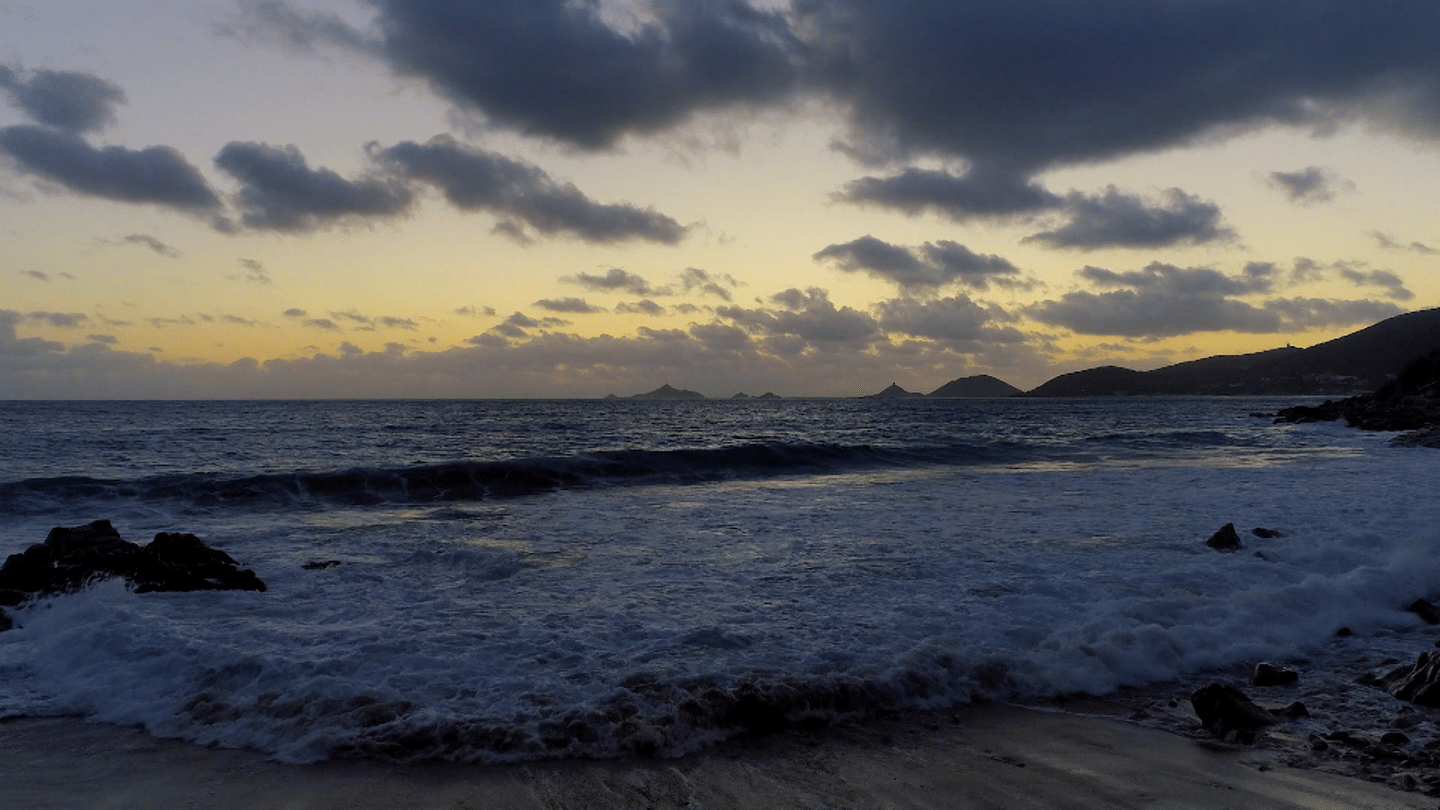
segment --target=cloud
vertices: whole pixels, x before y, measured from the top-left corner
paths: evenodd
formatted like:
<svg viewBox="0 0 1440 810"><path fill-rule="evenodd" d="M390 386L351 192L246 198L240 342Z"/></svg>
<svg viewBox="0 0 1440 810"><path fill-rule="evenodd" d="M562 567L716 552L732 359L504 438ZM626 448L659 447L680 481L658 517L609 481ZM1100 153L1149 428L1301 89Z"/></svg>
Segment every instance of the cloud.
<svg viewBox="0 0 1440 810"><path fill-rule="evenodd" d="M1123 336L1133 338L1156 338L1215 331L1268 334L1374 322L1403 311L1387 302L1297 298L1269 300L1257 306L1234 297L1271 292L1277 275L1273 265L1252 262L1240 276L1230 276L1210 268L1182 268L1153 262L1142 271L1118 272L1087 266L1078 275L1110 291L1101 293L1076 291L1023 308L1023 312L1040 323L1062 327L1079 334Z"/></svg>
<svg viewBox="0 0 1440 810"><path fill-rule="evenodd" d="M439 92L463 106L481 112L491 124L588 148L611 146L628 133L654 133L686 121L694 112L743 104L771 103L785 98L798 79L797 42L781 14L757 10L742 0L655 3L644 8L631 31L615 30L602 16L600 3L563 0L504 0L464 4L441 0L371 0L379 10L380 51L398 73L423 77Z"/></svg>
<svg viewBox="0 0 1440 810"><path fill-rule="evenodd" d="M1071 191L1064 199L1063 210L1070 220L1062 226L1025 237L1022 242L1037 242L1052 248L1066 248L1086 251L1103 248L1151 248L1230 241L1236 237L1232 229L1224 225L1219 206L1174 188L1165 190L1158 201L1122 192L1110 185L1103 195L1091 196Z"/></svg>
<svg viewBox="0 0 1440 810"><path fill-rule="evenodd" d="M308 317L308 313L306 310L298 308L291 308L284 311L283 316L290 318L303 318Z"/></svg>
<svg viewBox="0 0 1440 810"><path fill-rule="evenodd" d="M143 234L130 234L122 239L120 243L138 245L148 248L157 254L169 258L177 258L183 255L181 251L164 243L155 237Z"/></svg>
<svg viewBox="0 0 1440 810"><path fill-rule="evenodd" d="M618 303L613 310L618 314L640 314L652 316L664 315L666 309L648 298L632 303L624 302Z"/></svg>
<svg viewBox="0 0 1440 810"><path fill-rule="evenodd" d="M947 240L928 242L916 249L897 246L868 235L846 243L831 245L812 255L816 261L829 261L844 272L864 272L872 277L891 281L904 290L934 289L953 283L981 290L986 289L992 283L1002 286L1022 286L1019 268L1004 258L994 255L981 255L958 243Z"/></svg>
<svg viewBox="0 0 1440 810"><path fill-rule="evenodd" d="M1336 262L1336 270L1341 278L1358 286L1371 286L1385 289L1387 296L1395 300L1409 300L1415 295L1405 287L1404 282L1399 276L1389 270L1365 270L1362 263L1348 262Z"/></svg>
<svg viewBox="0 0 1440 810"><path fill-rule="evenodd" d="M1440 250L1419 241L1412 241L1407 244L1384 233L1377 230L1371 230L1368 235L1374 238L1381 248L1390 251L1406 251L1418 253L1424 255L1435 255L1440 254Z"/></svg>
<svg viewBox="0 0 1440 810"><path fill-rule="evenodd" d="M89 317L82 313L68 313L36 311L27 314L25 319L45 323L52 327L66 329L79 328L89 322Z"/></svg>
<svg viewBox="0 0 1440 810"><path fill-rule="evenodd" d="M876 307L881 327L889 333L898 333L952 343L969 344L973 349L982 344L1007 343L1021 343L1027 338L1022 332L1011 327L996 327L992 323L1011 319L1000 307L983 307L962 294L958 296L922 301L909 298L901 298L880 302Z"/></svg>
<svg viewBox="0 0 1440 810"><path fill-rule="evenodd" d="M385 149L372 146L372 156L380 163L406 177L435 185L453 205L463 210L486 210L518 221L501 223L500 231L528 239L521 223L547 236L565 232L589 242L606 243L637 239L675 245L688 231L673 219L650 209L642 209L629 204L603 204L593 201L572 184L557 182L539 167L462 144L443 134L422 145L407 141Z"/></svg>
<svg viewBox="0 0 1440 810"><path fill-rule="evenodd" d="M848 111L852 147L896 160L923 154L957 155L1027 174L1049 167L1105 160L1187 144L1203 136L1235 134L1278 124L1322 128L1352 119L1433 136L1440 132L1440 69L1433 59L1433 42L1440 38L1440 19L1430 8L1401 3L1362 7L1340 0L1317 0L1300 16L1288 2L1243 0L1179 3L1156 0L1103 5L1025 0L1003 3L947 3L928 0L832 0L796 3L792 24L804 33L814 77Z"/></svg>
<svg viewBox="0 0 1440 810"><path fill-rule="evenodd" d="M86 340L95 343L107 345L115 345L120 341L112 335L106 334L91 334L86 336Z"/></svg>
<svg viewBox="0 0 1440 810"><path fill-rule="evenodd" d="M28 79L12 69L0 66L0 88L8 89L12 104L37 123L75 134L101 130L114 121L114 108L127 99L119 86L88 73L44 70L31 71Z"/></svg>
<svg viewBox="0 0 1440 810"><path fill-rule="evenodd" d="M748 332L773 337L793 336L809 344L851 343L865 344L879 338L879 324L869 315L846 306L836 309L825 290L813 288L803 291L791 288L770 297L770 301L779 307L750 309L732 306L717 307L716 314L733 321Z"/></svg>
<svg viewBox="0 0 1440 810"><path fill-rule="evenodd" d="M407 214L413 201L413 192L404 182L381 176L369 176L350 181L328 169L311 169L300 151L293 146L278 147L260 143L235 141L226 145L214 159L218 167L239 181L241 185L235 196L241 215L241 223L248 228L296 233L313 231L339 224L357 223L376 218L390 218Z"/></svg>
<svg viewBox="0 0 1440 810"><path fill-rule="evenodd" d="M932 211L959 223L981 217L1002 218L1030 214L1059 207L1063 199L1026 178L985 166L975 166L959 177L947 171L910 168L888 178L867 177L851 182L834 197L840 201L892 209L911 215Z"/></svg>
<svg viewBox="0 0 1440 810"><path fill-rule="evenodd" d="M589 289L606 292L621 291L643 296L653 292L648 282L641 276L617 267L612 267L603 275L581 273L560 279L568 282L578 284Z"/></svg>
<svg viewBox="0 0 1440 810"><path fill-rule="evenodd" d="M332 45L364 53L373 52L377 44L353 28L337 15L323 12L308 13L299 11L278 0L247 0L240 3L240 14L231 21L216 26L216 33L222 36L230 36L245 42L256 39L267 41L278 39L281 44L295 51L310 52L320 45Z"/></svg>
<svg viewBox="0 0 1440 810"><path fill-rule="evenodd" d="M51 280L49 275L41 271L33 270L24 270L19 272L20 275L36 280L47 282Z"/></svg>
<svg viewBox="0 0 1440 810"><path fill-rule="evenodd" d="M272 280L266 271L263 263L257 260L245 258L240 258L236 260L245 270L243 278L248 281L264 285L268 285L272 284Z"/></svg>
<svg viewBox="0 0 1440 810"><path fill-rule="evenodd" d="M0 151L10 155L22 171L58 184L75 193L132 203L151 203L189 212L210 212L220 207L220 201L203 177L177 150L164 146L153 146L139 151L113 146L96 149L75 135L46 127L21 125L0 129Z"/></svg>
<svg viewBox="0 0 1440 810"><path fill-rule="evenodd" d="M1287 172L1275 171L1268 174L1268 182L1272 187L1281 190L1290 202L1305 205L1330 201L1342 190L1354 191L1354 184L1327 168L1318 166L1310 166L1295 172Z"/></svg>
<svg viewBox="0 0 1440 810"><path fill-rule="evenodd" d="M701 291L702 295L712 295L728 302L732 300L731 290L743 284L729 274L712 273L701 268L689 267L681 273L680 283L683 289L687 293L697 289Z"/></svg>
<svg viewBox="0 0 1440 810"><path fill-rule="evenodd" d="M468 306L463 306L455 310L455 314L465 317L488 317L493 316L497 313L492 307L486 306L482 307Z"/></svg>
<svg viewBox="0 0 1440 810"><path fill-rule="evenodd" d="M543 299L535 302L535 306L549 311L582 314L599 313L608 311L603 307L589 304L584 299L573 297L569 297L561 299Z"/></svg>

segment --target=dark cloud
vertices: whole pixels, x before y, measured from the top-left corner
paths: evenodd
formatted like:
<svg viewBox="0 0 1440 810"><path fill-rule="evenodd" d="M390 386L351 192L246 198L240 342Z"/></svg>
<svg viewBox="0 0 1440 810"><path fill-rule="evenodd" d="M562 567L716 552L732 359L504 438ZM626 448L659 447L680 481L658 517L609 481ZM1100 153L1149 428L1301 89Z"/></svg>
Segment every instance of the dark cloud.
<svg viewBox="0 0 1440 810"><path fill-rule="evenodd" d="M8 89L12 104L37 123L75 134L100 130L114 121L114 108L126 100L121 87L91 74L65 71L37 70L29 72L28 78L13 70L0 66L0 88Z"/></svg>
<svg viewBox="0 0 1440 810"><path fill-rule="evenodd" d="M324 318L307 318L303 320L303 325L320 329L327 331L339 331L341 327L332 320Z"/></svg>
<svg viewBox="0 0 1440 810"><path fill-rule="evenodd" d="M494 316L497 312L491 307L487 306L481 307L465 306L456 309L455 314L467 317L487 317Z"/></svg>
<svg viewBox="0 0 1440 810"><path fill-rule="evenodd" d="M615 306L614 311L618 314L640 314L652 316L658 316L665 313L665 308L649 299L644 299L635 303L621 302Z"/></svg>
<svg viewBox="0 0 1440 810"><path fill-rule="evenodd" d="M86 340L95 343L107 345L115 345L120 341L112 335L106 334L91 334L86 336Z"/></svg>
<svg viewBox="0 0 1440 810"><path fill-rule="evenodd" d="M238 316L232 315L222 315L220 320L227 323L249 327L256 327L260 322Z"/></svg>
<svg viewBox="0 0 1440 810"><path fill-rule="evenodd" d="M1234 231L1224 225L1219 206L1174 188L1164 191L1159 201L1121 192L1111 185L1103 195L1091 196L1074 191L1065 196L1063 208L1070 221L1057 228L1028 236L1022 241L1040 243L1050 247L1089 250L1105 248L1156 248L1183 244L1194 245L1235 239Z"/></svg>
<svg viewBox="0 0 1440 810"><path fill-rule="evenodd" d="M253 259L241 258L236 261L246 270L243 278L248 281L265 285L270 285L272 280L266 271L262 262Z"/></svg>
<svg viewBox="0 0 1440 810"><path fill-rule="evenodd" d="M1257 306L1234 297L1272 291L1277 273L1273 265L1252 262L1239 276L1230 276L1209 268L1182 268L1153 262L1142 271L1118 272L1087 266L1078 275L1111 291L1100 293L1076 291L1026 307L1024 312L1041 323L1063 327L1079 334L1156 338L1215 331L1268 334L1374 322L1402 311L1386 302L1291 298L1270 300Z"/></svg>
<svg viewBox="0 0 1440 810"><path fill-rule="evenodd" d="M603 307L590 304L581 298L568 297L561 299L543 299L535 302L535 306L549 311L582 314L600 313L608 311Z"/></svg>
<svg viewBox="0 0 1440 810"><path fill-rule="evenodd" d="M311 169L300 151L293 146L279 147L254 142L230 142L214 159L218 167L238 180L241 185L235 197L244 227L287 232L308 232L335 225L399 216L408 212L413 201L413 192L406 184L394 178L374 176L348 180L328 169Z"/></svg>
<svg viewBox="0 0 1440 810"><path fill-rule="evenodd" d="M0 151L10 155L22 171L58 184L73 192L125 202L156 204L191 212L210 212L219 208L220 201L199 172L175 148L154 146L141 150L131 150L116 146L97 149L74 135L51 128L23 125L0 129Z"/></svg>
<svg viewBox="0 0 1440 810"><path fill-rule="evenodd" d="M916 249L897 246L868 235L847 243L831 245L814 254L813 258L818 261L829 260L840 270L848 272L864 272L873 277L888 280L907 290L933 289L953 283L984 290L992 283L1004 286L1017 286L1021 284L1019 269L1006 259L995 255L981 255L958 243L946 240L925 244Z"/></svg>
<svg viewBox="0 0 1440 810"><path fill-rule="evenodd" d="M301 318L308 317L308 313L306 310L298 308L291 308L284 311L283 315L286 317L295 318Z"/></svg>
<svg viewBox="0 0 1440 810"><path fill-rule="evenodd" d="M1424 255L1435 255L1440 254L1440 250L1419 241L1412 241L1407 244L1378 230L1372 230L1369 235L1375 239L1381 248L1390 251L1406 251L1418 253Z"/></svg>
<svg viewBox="0 0 1440 810"><path fill-rule="evenodd" d="M547 236L565 232L590 242L605 243L634 239L673 244L683 239L687 229L668 216L628 204L603 204L593 201L572 184L557 182L539 167L465 145L443 134L422 145L407 141L385 149L372 148L372 155L382 164L407 177L435 185L453 205L464 210L485 210L520 221L501 224L500 230L528 239L519 222Z"/></svg>
<svg viewBox="0 0 1440 810"><path fill-rule="evenodd" d="M1277 0L1215 0L1198 4L1150 0L1102 5L1031 0L1002 3L936 2L932 0L796 0L795 24L818 53L811 61L819 81L849 108L854 147L889 157L931 153L959 154L981 163L1013 167L1025 175L1049 166L1095 161L1185 144L1203 135L1235 133L1279 123L1320 127L1356 118L1437 134L1440 89L1433 45L1440 36L1440 11L1426 4L1400 3L1361 6L1341 0L1317 0L1298 15L1293 5Z"/></svg>
<svg viewBox="0 0 1440 810"><path fill-rule="evenodd" d="M910 168L885 178L867 177L851 182L835 198L841 201L893 209L912 215L932 211L958 222L985 217L1000 218L1030 214L1059 207L1063 199L1026 178L988 167L977 166L958 176L946 171Z"/></svg>
<svg viewBox="0 0 1440 810"><path fill-rule="evenodd" d="M1300 204L1308 204L1328 202L1341 190L1353 190L1355 185L1327 168L1318 166L1310 166L1295 172L1285 172L1277 171L1269 173L1268 181L1271 186L1282 191L1290 202Z"/></svg>
<svg viewBox="0 0 1440 810"><path fill-rule="evenodd" d="M143 234L131 234L122 239L122 243L140 245L148 248L157 254L169 258L177 258L183 255L179 250L164 243L155 237Z"/></svg>
<svg viewBox="0 0 1440 810"><path fill-rule="evenodd" d="M798 46L781 14L758 11L742 0L686 0L653 4L632 31L618 31L602 20L597 0L493 0L481 3L457 3L450 0L370 0L378 8L383 54L399 72L423 77L443 94L483 114L493 124L590 148L609 146L629 132L651 133L685 121L694 111L783 99L798 77L795 57Z"/></svg>
<svg viewBox="0 0 1440 810"><path fill-rule="evenodd" d="M19 272L20 275L36 280L47 282L51 280L49 275L41 271L33 270L24 270Z"/></svg>
<svg viewBox="0 0 1440 810"><path fill-rule="evenodd" d="M612 267L603 275L579 273L571 277L565 277L561 280L577 284L593 290L608 292L621 291L643 296L651 294L653 291L649 284L643 277L620 268Z"/></svg>

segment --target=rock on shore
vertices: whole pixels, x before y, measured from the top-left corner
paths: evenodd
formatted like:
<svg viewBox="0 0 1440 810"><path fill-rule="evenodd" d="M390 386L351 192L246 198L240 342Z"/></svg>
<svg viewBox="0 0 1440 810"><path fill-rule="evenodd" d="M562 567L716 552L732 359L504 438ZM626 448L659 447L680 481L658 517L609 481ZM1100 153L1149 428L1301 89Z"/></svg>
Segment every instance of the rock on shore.
<svg viewBox="0 0 1440 810"><path fill-rule="evenodd" d="M122 577L136 593L160 591L239 590L266 591L266 586L252 570L242 569L227 553L210 547L193 534L159 532L145 547L124 540L108 520L99 520L83 526L53 528L44 541L8 558L0 569L0 606L14 606L34 597L73 591L101 578ZM10 618L0 611L0 630L9 628Z"/></svg>

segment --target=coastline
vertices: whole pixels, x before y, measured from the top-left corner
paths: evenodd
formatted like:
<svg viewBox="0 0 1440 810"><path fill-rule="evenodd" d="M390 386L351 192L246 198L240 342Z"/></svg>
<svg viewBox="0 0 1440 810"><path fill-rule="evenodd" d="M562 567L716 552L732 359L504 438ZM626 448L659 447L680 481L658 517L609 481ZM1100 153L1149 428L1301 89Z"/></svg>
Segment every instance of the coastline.
<svg viewBox="0 0 1440 810"><path fill-rule="evenodd" d="M157 740L138 730L63 718L17 718L0 722L0 757L8 773L0 783L0 804L37 808L100 807L280 807L308 810L335 808L802 808L940 807L1395 808L1433 808L1436 799L1356 778L1284 766L1273 752L1194 739L1103 715L982 703L949 714L891 719L865 725L737 738L684 758L541 762L477 766L339 760L304 766L276 764L254 751L210 749L179 741ZM1102 701L1085 709L1116 711L1124 707Z"/></svg>

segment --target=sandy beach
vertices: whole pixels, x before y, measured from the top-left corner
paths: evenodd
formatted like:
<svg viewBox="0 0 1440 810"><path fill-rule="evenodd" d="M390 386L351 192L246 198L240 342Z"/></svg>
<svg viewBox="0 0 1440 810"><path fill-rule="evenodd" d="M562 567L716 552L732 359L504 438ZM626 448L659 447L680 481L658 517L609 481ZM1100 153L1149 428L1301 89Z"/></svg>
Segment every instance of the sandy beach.
<svg viewBox="0 0 1440 810"><path fill-rule="evenodd" d="M351 760L304 766L279 765L252 751L207 749L181 742L156 740L137 730L64 719L14 719L0 723L0 805L32 808L452 808L1000 808L1433 808L1437 800L1358 779L1284 767L1265 751L1224 746L1138 726L1118 719L985 704L942 718L905 720L812 733L789 732L735 740L692 756L665 760L571 761L492 766L404 765Z"/></svg>

